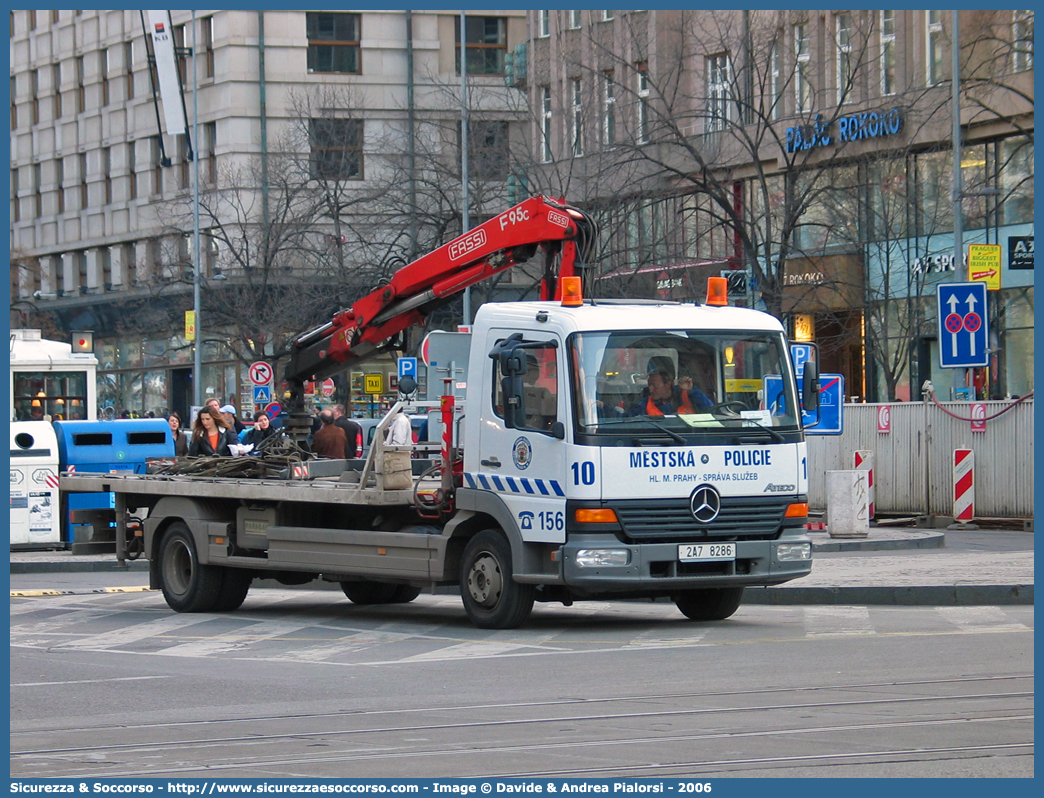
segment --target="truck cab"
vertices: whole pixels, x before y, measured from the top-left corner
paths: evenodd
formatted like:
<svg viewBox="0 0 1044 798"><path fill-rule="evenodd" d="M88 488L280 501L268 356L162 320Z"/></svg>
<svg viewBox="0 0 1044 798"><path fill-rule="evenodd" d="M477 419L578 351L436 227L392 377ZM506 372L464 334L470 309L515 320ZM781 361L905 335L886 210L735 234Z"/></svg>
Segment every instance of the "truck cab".
<svg viewBox="0 0 1044 798"><path fill-rule="evenodd" d="M697 616L721 615L746 584L775 584L809 573L812 549L807 535L807 461L803 430L793 410L800 406L784 330L774 317L744 308L598 300L569 307L557 302L486 304L479 309L473 329L464 441L463 483L457 495L458 508L492 515L510 542L515 582L539 584L538 593L563 600L619 595L670 596ZM765 378L784 387L766 407Z"/></svg>

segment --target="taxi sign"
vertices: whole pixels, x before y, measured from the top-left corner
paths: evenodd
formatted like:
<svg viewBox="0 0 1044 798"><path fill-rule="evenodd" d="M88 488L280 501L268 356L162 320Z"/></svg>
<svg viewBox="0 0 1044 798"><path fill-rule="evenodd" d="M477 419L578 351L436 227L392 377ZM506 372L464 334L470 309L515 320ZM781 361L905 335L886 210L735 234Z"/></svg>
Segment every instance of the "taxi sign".
<svg viewBox="0 0 1044 798"><path fill-rule="evenodd" d="M379 373L364 374L364 384L363 389L366 394L379 394L383 393L383 385L384 383L383 374Z"/></svg>

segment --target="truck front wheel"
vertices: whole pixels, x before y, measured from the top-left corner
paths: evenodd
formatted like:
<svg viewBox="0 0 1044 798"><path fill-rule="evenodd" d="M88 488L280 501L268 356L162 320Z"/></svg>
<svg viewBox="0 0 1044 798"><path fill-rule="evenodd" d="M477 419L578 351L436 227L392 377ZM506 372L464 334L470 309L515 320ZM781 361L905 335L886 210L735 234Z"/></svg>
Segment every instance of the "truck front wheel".
<svg viewBox="0 0 1044 798"><path fill-rule="evenodd" d="M199 564L194 540L191 532L185 523L179 521L172 524L165 533L160 548L160 561L159 568L162 579L162 590L165 601L174 611L186 613L208 612L215 609L221 597L224 576L220 568Z"/></svg>
<svg viewBox="0 0 1044 798"><path fill-rule="evenodd" d="M679 593L674 597L675 604L681 612L691 620L700 621L711 621L727 619L735 613L741 604L744 587L687 590Z"/></svg>
<svg viewBox="0 0 1044 798"><path fill-rule="evenodd" d="M460 584L463 601L467 614L474 624L481 628L502 629L517 628L523 624L531 612L535 596L535 585L516 583L513 578L510 545L500 531L491 529L479 533L470 540L465 548L461 565Z"/></svg>

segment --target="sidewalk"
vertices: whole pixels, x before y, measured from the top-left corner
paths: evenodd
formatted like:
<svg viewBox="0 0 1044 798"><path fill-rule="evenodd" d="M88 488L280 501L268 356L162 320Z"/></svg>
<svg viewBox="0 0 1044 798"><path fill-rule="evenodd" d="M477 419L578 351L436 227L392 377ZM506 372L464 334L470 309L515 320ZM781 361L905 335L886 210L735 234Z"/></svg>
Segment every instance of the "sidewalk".
<svg viewBox="0 0 1044 798"><path fill-rule="evenodd" d="M946 549L946 532L939 530L874 528L867 539L853 540L831 539L826 532L810 532L815 553L811 575L773 588L747 588L744 598L745 603L779 604L972 605L1033 604L1034 558L1033 549L956 551ZM73 555L67 551L16 552L11 552L11 574L78 572L140 572L143 586L148 584L148 561L130 561L121 569L113 554ZM1007 531L982 528L983 537ZM1032 533L1025 533L1027 544L1032 545Z"/></svg>

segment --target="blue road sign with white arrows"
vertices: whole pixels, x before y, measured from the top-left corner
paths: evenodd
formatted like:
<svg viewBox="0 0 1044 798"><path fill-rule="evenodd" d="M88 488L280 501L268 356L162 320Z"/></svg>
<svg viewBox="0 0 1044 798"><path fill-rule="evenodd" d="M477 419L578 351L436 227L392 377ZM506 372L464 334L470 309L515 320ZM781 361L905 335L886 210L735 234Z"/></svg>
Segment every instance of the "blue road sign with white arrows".
<svg viewBox="0 0 1044 798"><path fill-rule="evenodd" d="M939 329L938 338L939 342L940 364L941 368L964 368L989 366L987 303L987 288L984 282L940 283L937 287Z"/></svg>

